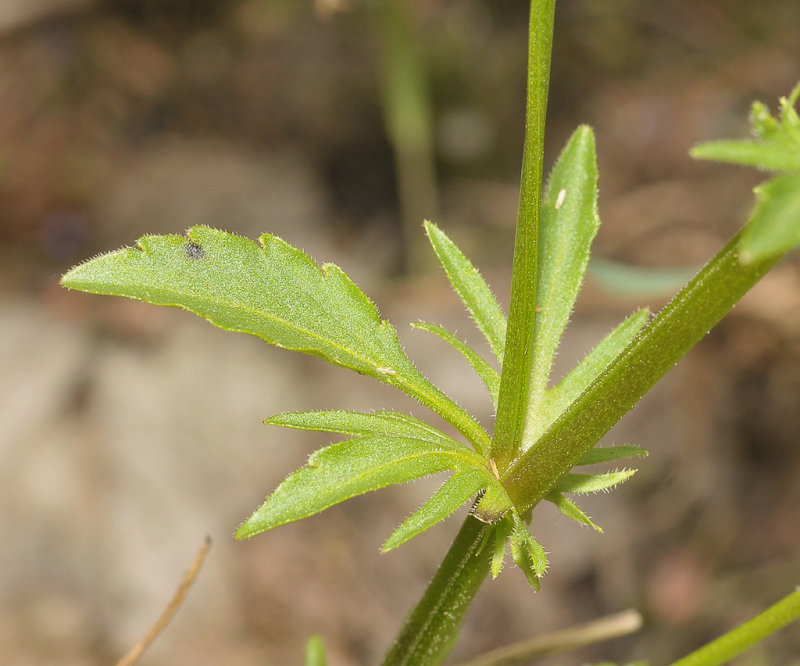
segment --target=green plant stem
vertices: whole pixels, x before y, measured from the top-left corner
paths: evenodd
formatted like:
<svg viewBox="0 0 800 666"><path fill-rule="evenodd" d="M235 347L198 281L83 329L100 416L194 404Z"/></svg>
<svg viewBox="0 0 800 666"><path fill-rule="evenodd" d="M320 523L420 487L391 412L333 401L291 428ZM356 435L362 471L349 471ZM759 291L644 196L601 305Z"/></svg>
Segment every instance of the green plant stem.
<svg viewBox="0 0 800 666"><path fill-rule="evenodd" d="M551 58L555 0L531 0L527 84L526 127L517 228L515 242L509 321L495 433L491 453L500 470L504 470L519 449L522 437L530 380L530 349L533 337L539 220L542 184L544 131ZM495 528L468 517L425 593L408 617L385 659L384 666L432 666L441 662L455 642L464 614L489 571L490 559L486 550Z"/></svg>
<svg viewBox="0 0 800 666"><path fill-rule="evenodd" d="M655 383L781 258L775 257L757 264L744 265L739 261L737 250L739 239L737 234L654 319L611 366L599 376L529 451L510 467L502 481L520 512L532 508L553 486L636 402ZM467 607L488 572L489 559L485 549L493 528L469 517L425 594L404 625L383 666L438 664L454 640ZM453 613L444 618L441 611L452 604Z"/></svg>
<svg viewBox="0 0 800 666"><path fill-rule="evenodd" d="M556 421L540 439L508 469L502 480L511 499L520 512L527 511L538 503L552 488L605 433L734 306L737 301L779 260L780 256L747 265L741 263L738 256L740 232L721 250L653 320Z"/></svg>
<svg viewBox="0 0 800 666"><path fill-rule="evenodd" d="M532 0L530 14L526 117L526 125L520 193L513 262L509 317L496 423L491 453L499 470L503 472L518 452L521 444L529 393L531 365L531 348L533 337L536 302L538 235L542 184L544 132L550 72L555 0Z"/></svg>
<svg viewBox="0 0 800 666"><path fill-rule="evenodd" d="M800 588L750 620L694 652L675 662L670 666L717 666L725 663L741 654L758 642L792 622L800 618Z"/></svg>
<svg viewBox="0 0 800 666"><path fill-rule="evenodd" d="M383 662L383 666L433 666L441 662L454 644L465 613L489 571L490 563L488 548L494 527L468 516L452 545L421 599L406 619L398 635Z"/></svg>

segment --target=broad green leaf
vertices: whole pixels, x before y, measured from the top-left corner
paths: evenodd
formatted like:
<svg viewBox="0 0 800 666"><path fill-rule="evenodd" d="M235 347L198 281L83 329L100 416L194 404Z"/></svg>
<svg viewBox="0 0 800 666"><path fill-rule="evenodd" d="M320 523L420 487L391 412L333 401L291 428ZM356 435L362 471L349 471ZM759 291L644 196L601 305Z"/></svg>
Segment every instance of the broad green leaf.
<svg viewBox="0 0 800 666"><path fill-rule="evenodd" d="M500 374L488 362L466 343L441 326L423 322L418 322L410 324L415 328L436 334L462 354L481 378L489 392L495 409L497 408L500 382Z"/></svg>
<svg viewBox="0 0 800 666"><path fill-rule="evenodd" d="M321 637L317 635L313 635L308 640L306 644L305 660L304 662L305 666L326 666L327 662L325 652L324 644Z"/></svg>
<svg viewBox="0 0 800 666"><path fill-rule="evenodd" d="M510 539L512 557L525 575L529 583L535 590L539 590L539 580L544 574L547 568L547 557L543 548L530 533L522 519L514 512L514 527Z"/></svg>
<svg viewBox="0 0 800 666"><path fill-rule="evenodd" d="M446 518L450 515L488 484L493 483L499 485L498 481L486 470L469 469L464 471L456 471L426 503L396 529L390 536L382 547L382 552L386 552L397 547Z"/></svg>
<svg viewBox="0 0 800 666"><path fill-rule="evenodd" d="M444 417L467 437L480 451L488 448L488 436L472 417L423 377L405 355L394 328L379 316L377 308L340 268L330 263L319 267L312 258L274 235L263 234L257 243L232 234L202 226L190 227L185 238L175 235L142 237L135 248L127 248L97 257L72 269L61 280L69 288L93 293L124 296L155 304L182 308L198 314L223 329L251 334L279 347L303 352L351 369L403 390Z"/></svg>
<svg viewBox="0 0 800 666"><path fill-rule="evenodd" d="M581 466L598 464L629 457L647 456L648 452L640 447L627 445L627 446L595 447L585 454L577 464L577 466Z"/></svg>
<svg viewBox="0 0 800 666"><path fill-rule="evenodd" d="M248 538L265 531L318 513L335 504L367 492L444 471L482 475L485 483L500 486L487 462L480 454L411 417L389 412L370 414L331 411L281 414L266 421L276 425L357 434L354 438L330 445L312 454L306 465L288 476L272 493L254 514L241 525L236 534L237 539ZM450 512L455 511L465 499L451 507ZM436 501L440 502L447 497L443 495Z"/></svg>
<svg viewBox="0 0 800 666"><path fill-rule="evenodd" d="M591 520L588 515L579 508L576 504L566 497L561 492L553 491L544 498L548 501L554 504L563 515L582 524L589 526L602 534L603 529Z"/></svg>
<svg viewBox="0 0 800 666"><path fill-rule="evenodd" d="M690 150L690 156L696 159L702 159L754 167L774 171L795 171L800 170L800 146L781 141L761 142L746 140L717 140L700 143Z"/></svg>
<svg viewBox="0 0 800 666"><path fill-rule="evenodd" d="M614 329L553 388L546 392L542 398L538 410L531 412L526 427L526 438L523 444L523 450L527 450L550 426L558 417L621 352L632 341L647 322L650 312L646 309L641 309L632 314Z"/></svg>
<svg viewBox="0 0 800 666"><path fill-rule="evenodd" d="M502 364L505 342L506 326L506 318L492 291L476 268L438 226L429 221L425 221L425 230L436 254L444 269L453 287L489 344L490 349Z"/></svg>
<svg viewBox="0 0 800 666"><path fill-rule="evenodd" d="M530 392L528 402L528 420L535 419L545 391L555 353L569 318L588 265L590 247L600 223L597 211L597 173L594 136L590 128L582 126L574 133L558 159L549 178L542 203L539 236L536 302L537 309L532 347ZM531 441L526 431L522 441Z"/></svg>
<svg viewBox="0 0 800 666"><path fill-rule="evenodd" d="M607 490L623 482L635 474L637 470L633 469L624 469L619 471L597 474L582 474L570 473L566 474L558 484L555 489L560 492L584 494Z"/></svg>
<svg viewBox="0 0 800 666"><path fill-rule="evenodd" d="M749 221L742 234L739 246L741 261L746 264L757 262L774 256L778 256L800 244L800 172L777 176L755 188L756 204Z"/></svg>

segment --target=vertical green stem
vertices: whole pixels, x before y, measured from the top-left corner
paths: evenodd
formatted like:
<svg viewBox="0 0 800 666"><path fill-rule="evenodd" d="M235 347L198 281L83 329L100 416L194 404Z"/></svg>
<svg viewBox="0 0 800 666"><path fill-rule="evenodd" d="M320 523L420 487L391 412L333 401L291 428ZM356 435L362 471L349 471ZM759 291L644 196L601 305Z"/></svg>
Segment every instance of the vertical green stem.
<svg viewBox="0 0 800 666"><path fill-rule="evenodd" d="M800 617L800 590L796 590L755 617L696 651L673 663L672 666L717 666L727 663L757 643Z"/></svg>
<svg viewBox="0 0 800 666"><path fill-rule="evenodd" d="M538 236L543 169L543 150L546 112L550 71L555 0L532 0L530 13L526 123L519 205L514 252L509 317L496 423L491 453L500 471L504 471L518 452L522 438L529 391L531 362L530 351L533 339L536 299Z"/></svg>
<svg viewBox="0 0 800 666"><path fill-rule="evenodd" d="M468 516L420 601L407 618L383 662L383 666L434 666L441 663L454 644L465 613L489 571L490 558L486 548L491 542L491 534L494 527Z"/></svg>
<svg viewBox="0 0 800 666"><path fill-rule="evenodd" d="M518 450L523 432L530 378L530 348L533 335L538 246L537 242L542 182L544 130L550 70L555 0L531 0L529 41L526 122L519 209L514 254L510 312L495 436L492 447L492 454L501 471L506 468ZM465 613L489 571L490 559L487 548L491 543L495 527L468 517L425 593L408 617L384 661L383 666L432 666L441 663L455 642Z"/></svg>

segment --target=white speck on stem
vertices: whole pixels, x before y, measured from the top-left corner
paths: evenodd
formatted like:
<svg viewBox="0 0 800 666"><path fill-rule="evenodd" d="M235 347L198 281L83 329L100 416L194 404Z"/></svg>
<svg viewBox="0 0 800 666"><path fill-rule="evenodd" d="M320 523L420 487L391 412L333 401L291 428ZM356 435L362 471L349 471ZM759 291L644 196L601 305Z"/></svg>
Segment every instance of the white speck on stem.
<svg viewBox="0 0 800 666"><path fill-rule="evenodd" d="M555 204L555 208L556 210L560 209L564 202L566 197L566 189L561 189L558 194Z"/></svg>
<svg viewBox="0 0 800 666"><path fill-rule="evenodd" d="M385 375L392 376L397 374L395 370L389 367L376 367L376 371L381 374Z"/></svg>

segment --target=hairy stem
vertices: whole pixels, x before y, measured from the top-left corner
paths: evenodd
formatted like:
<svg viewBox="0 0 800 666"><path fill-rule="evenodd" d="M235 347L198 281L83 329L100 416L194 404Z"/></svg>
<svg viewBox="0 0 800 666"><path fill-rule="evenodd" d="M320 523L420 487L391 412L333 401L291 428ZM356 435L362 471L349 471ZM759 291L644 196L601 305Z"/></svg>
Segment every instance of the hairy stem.
<svg viewBox="0 0 800 666"><path fill-rule="evenodd" d="M520 449L527 411L531 369L531 349L533 338L536 298L538 239L543 167L543 150L552 45L555 0L532 0L530 15L526 123L519 205L514 250L509 316L495 430L491 452L499 470L504 471Z"/></svg>
<svg viewBox="0 0 800 666"><path fill-rule="evenodd" d="M517 229L515 242L510 309L496 426L491 452L500 470L504 470L519 449L523 433L530 379L530 350L533 334L538 246L537 242L542 183L544 130L550 70L555 0L531 0L530 15L526 128ZM489 571L490 560L486 545L491 543L494 528L469 516L422 598L408 617L384 661L384 666L432 666L441 662L454 644L467 609Z"/></svg>
<svg viewBox="0 0 800 666"><path fill-rule="evenodd" d="M489 571L490 559L487 547L490 543L494 527L468 516L452 545L421 599L406 619L399 633L384 660L383 666L433 666L441 662L453 646L465 613Z"/></svg>
<svg viewBox="0 0 800 666"><path fill-rule="evenodd" d="M523 512L535 506L551 489L606 432L733 307L738 300L779 260L780 256L747 265L738 260L739 233L735 236L679 293L555 422L533 446L508 469L502 480L510 497L519 511Z"/></svg>

